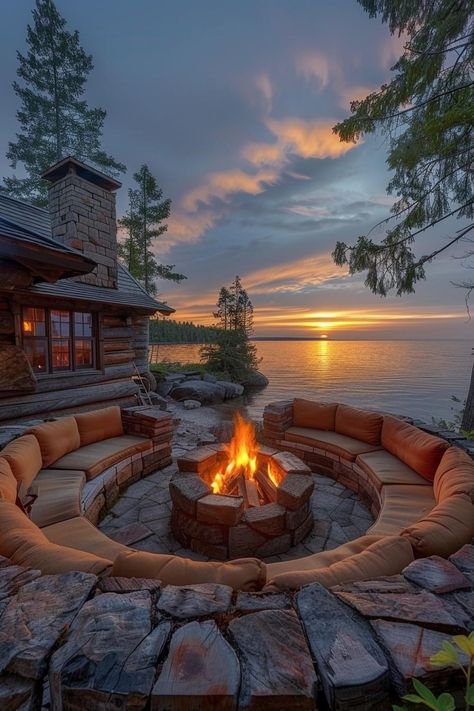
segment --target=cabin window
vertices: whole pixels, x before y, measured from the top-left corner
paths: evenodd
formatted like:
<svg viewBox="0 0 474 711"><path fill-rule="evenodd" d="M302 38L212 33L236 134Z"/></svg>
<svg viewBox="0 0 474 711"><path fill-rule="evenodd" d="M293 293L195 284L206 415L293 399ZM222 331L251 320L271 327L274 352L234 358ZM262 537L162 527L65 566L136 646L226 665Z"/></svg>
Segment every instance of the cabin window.
<svg viewBox="0 0 474 711"><path fill-rule="evenodd" d="M54 373L64 371L73 371L96 367L95 326L94 314L88 312L24 307L22 317L22 329L23 347L32 365L34 371L38 373Z"/></svg>

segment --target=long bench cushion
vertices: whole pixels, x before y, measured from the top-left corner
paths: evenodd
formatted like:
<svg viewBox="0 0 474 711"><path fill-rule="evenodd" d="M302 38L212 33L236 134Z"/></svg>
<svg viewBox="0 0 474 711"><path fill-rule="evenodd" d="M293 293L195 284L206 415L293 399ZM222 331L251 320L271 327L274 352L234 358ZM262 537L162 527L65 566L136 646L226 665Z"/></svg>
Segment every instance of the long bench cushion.
<svg viewBox="0 0 474 711"><path fill-rule="evenodd" d="M71 416L62 418L52 422L47 422L29 429L27 433L32 434L37 438L41 450L42 458L42 466L45 468L58 459L68 453L80 447L80 440L79 433L75 418Z"/></svg>
<svg viewBox="0 0 474 711"><path fill-rule="evenodd" d="M289 573L282 573L270 579L264 590L269 592L288 589L297 589L307 584L318 582L327 587L363 580L368 580L381 576L389 576L398 574L414 560L412 548L409 541L397 536L388 536L379 540L364 550L352 556L339 561L328 567Z"/></svg>
<svg viewBox="0 0 474 711"><path fill-rule="evenodd" d="M75 570L102 575L110 569L110 561L82 551L57 545L50 543L42 531L14 504L7 502L0 502L0 554L10 559L16 564L40 570L44 574L56 574Z"/></svg>
<svg viewBox="0 0 474 711"><path fill-rule="evenodd" d="M449 446L446 441L428 434L418 428L391 416L385 416L382 429L382 444L385 449L405 463L419 474L428 480L433 481L436 470L444 453Z"/></svg>
<svg viewBox="0 0 474 711"><path fill-rule="evenodd" d="M373 451L381 448L335 432L292 426L285 431L285 440L304 444L318 448L322 450L330 452L350 461L354 461L358 455L367 452Z"/></svg>
<svg viewBox="0 0 474 711"><path fill-rule="evenodd" d="M438 502L457 494L464 494L470 497L474 504L474 462L466 452L457 447L450 447L444 454L436 471L433 486L435 497Z"/></svg>
<svg viewBox="0 0 474 711"><path fill-rule="evenodd" d="M400 536L386 536L359 553L324 568L317 568L290 573L282 573L270 579L264 589L265 592L275 592L279 590L295 590L311 583L320 583L326 587L354 582L358 580L369 580L384 575L397 575L408 565L413 562L413 552L409 541L404 539Z"/></svg>
<svg viewBox="0 0 474 711"><path fill-rule="evenodd" d="M89 521L83 517L76 517L65 521L51 525L41 530L49 541L56 544L82 550L113 562L118 555L129 550L126 546L114 541L99 530Z"/></svg>
<svg viewBox="0 0 474 711"><path fill-rule="evenodd" d="M395 456L384 450L380 450L359 455L356 460L356 464L367 473L376 484L378 489L385 485L398 484L423 485L430 486L430 483L419 475L413 470Z"/></svg>
<svg viewBox="0 0 474 711"><path fill-rule="evenodd" d="M74 416L77 424L80 438L80 446L82 447L105 439L118 437L123 434L123 427L121 417L121 412L119 406L113 406L82 414L78 414Z"/></svg>
<svg viewBox="0 0 474 711"><path fill-rule="evenodd" d="M9 463L15 477L25 491L27 490L42 467L42 456L40 447L38 441L34 435L29 434L25 434L7 444L1 454Z"/></svg>
<svg viewBox="0 0 474 711"><path fill-rule="evenodd" d="M226 562L200 562L176 556L129 550L116 558L112 571L112 575L117 576L159 579L165 585L187 585L213 582L228 585L236 590L253 591L261 589L266 579L266 565L261 561L254 558L239 559Z"/></svg>
<svg viewBox="0 0 474 711"><path fill-rule="evenodd" d="M13 503L15 503L17 496L18 482L13 473L9 463L4 457L0 456L0 500L7 501Z"/></svg>
<svg viewBox="0 0 474 711"><path fill-rule="evenodd" d="M34 492L37 496L31 510L31 518L40 528L81 515L82 511L81 498L82 488L85 482L85 475L83 471L42 469L33 482Z"/></svg>
<svg viewBox="0 0 474 711"><path fill-rule="evenodd" d="M152 441L147 438L129 435L123 435L118 437L114 437L82 447L77 450L66 455L49 467L55 469L79 470L84 471L88 480L93 479L109 467L127 457L140 452L146 451L152 447Z"/></svg>
<svg viewBox="0 0 474 711"><path fill-rule="evenodd" d="M363 410L346 405L340 404L337 408L335 422L335 431L340 434L353 438L372 445L376 445L380 444L381 433L383 421L383 416L380 414Z"/></svg>
<svg viewBox="0 0 474 711"><path fill-rule="evenodd" d="M420 558L435 555L447 557L457 551L466 543L470 543L474 536L474 507L469 497L462 494L458 494L444 500L437 504L433 510L402 532L402 536L407 536L410 541L416 556Z"/></svg>
<svg viewBox="0 0 474 711"><path fill-rule="evenodd" d="M331 403L317 402L299 398L295 398L293 402L293 425L297 427L306 427L321 430L330 430L334 431L335 425L335 420L337 405L336 403Z"/></svg>
<svg viewBox="0 0 474 711"><path fill-rule="evenodd" d="M406 527L417 521L429 512L436 505L432 488L424 485L389 485L383 487L381 493L381 509L374 525L369 529L368 533L382 536L399 534Z"/></svg>
<svg viewBox="0 0 474 711"><path fill-rule="evenodd" d="M361 552L382 538L375 535L365 535L347 542L333 549L323 551L310 555L285 561L267 564L267 575L268 579L272 579L276 576L285 573L294 573L302 571L309 571L328 567L338 562Z"/></svg>

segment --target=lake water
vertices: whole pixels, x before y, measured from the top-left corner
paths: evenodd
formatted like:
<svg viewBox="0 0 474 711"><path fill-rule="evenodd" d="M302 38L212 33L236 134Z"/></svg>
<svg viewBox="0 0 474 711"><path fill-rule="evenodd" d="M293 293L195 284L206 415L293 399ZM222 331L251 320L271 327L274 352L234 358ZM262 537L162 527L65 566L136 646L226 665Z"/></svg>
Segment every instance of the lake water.
<svg viewBox="0 0 474 711"><path fill-rule="evenodd" d="M261 418L264 407L269 401L297 397L310 397L343 402L362 407L384 410L407 415L431 422L432 417L453 420L451 395L464 400L469 386L472 365L471 340L371 341L322 341L255 341L261 361L260 369L271 381L266 388L246 395L242 405L251 418ZM152 355L153 360L177 362L199 362L199 345L154 345Z"/></svg>

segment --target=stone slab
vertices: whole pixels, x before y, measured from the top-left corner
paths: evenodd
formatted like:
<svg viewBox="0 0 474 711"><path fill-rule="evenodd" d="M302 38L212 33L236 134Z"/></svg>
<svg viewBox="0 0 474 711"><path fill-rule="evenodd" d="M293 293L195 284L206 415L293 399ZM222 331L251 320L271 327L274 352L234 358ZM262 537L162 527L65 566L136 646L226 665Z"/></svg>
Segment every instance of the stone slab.
<svg viewBox="0 0 474 711"><path fill-rule="evenodd" d="M253 612L261 610L274 609L291 609L291 600L288 594L284 593L253 593L240 591L237 595L235 606L235 610L239 612Z"/></svg>
<svg viewBox="0 0 474 711"><path fill-rule="evenodd" d="M165 587L157 604L157 609L179 619L199 617L227 612L230 607L232 595L232 587L215 583L205 583L196 585L178 586L169 585Z"/></svg>
<svg viewBox="0 0 474 711"><path fill-rule="evenodd" d="M31 569L11 564L7 566L0 568L0 600L3 600L17 593L21 587L41 576L41 572L38 570Z"/></svg>
<svg viewBox="0 0 474 711"><path fill-rule="evenodd" d="M389 711L391 708L389 696L389 670L387 661L381 648L375 639L370 625L357 613L321 585L317 583L303 588L296 596L296 607L305 630L311 651L317 666L323 689L329 707L341 711Z"/></svg>
<svg viewBox="0 0 474 711"><path fill-rule="evenodd" d="M169 490L172 502L190 516L196 516L196 502L201 498L211 493L211 491L208 485L197 475L179 475L173 477L169 485Z"/></svg>
<svg viewBox="0 0 474 711"><path fill-rule="evenodd" d="M196 709L213 709L217 711L232 711L236 710L240 680L240 665L234 650L224 638L213 620L199 622L193 621L178 629L172 637L168 655L151 695L151 711L190 711Z"/></svg>
<svg viewBox="0 0 474 711"><path fill-rule="evenodd" d="M268 536L275 536L284 532L285 524L285 517L286 509L282 506L276 503L271 503L263 506L253 507L245 511L243 518L244 522L257 531Z"/></svg>
<svg viewBox="0 0 474 711"><path fill-rule="evenodd" d="M160 581L146 578L128 578L117 576L108 576L99 580L97 587L100 592L105 593L115 593L120 594L134 592L141 590L146 590L150 592L150 594L158 594L161 589L161 585Z"/></svg>
<svg viewBox="0 0 474 711"><path fill-rule="evenodd" d="M302 474L290 473L282 480L277 490L277 503L293 511L297 510L309 500L314 488L314 482L312 478Z"/></svg>
<svg viewBox="0 0 474 711"><path fill-rule="evenodd" d="M474 545L466 544L457 552L449 557L449 561L452 563L474 584Z"/></svg>
<svg viewBox="0 0 474 711"><path fill-rule="evenodd" d="M418 559L409 564L402 572L405 577L410 581L433 593L440 594L452 592L458 590L471 588L473 584L453 563L438 556Z"/></svg>
<svg viewBox="0 0 474 711"><path fill-rule="evenodd" d="M115 531L109 532L108 536L117 542L127 546L132 546L139 541L143 540L152 534L152 531L144 524L140 522L134 522Z"/></svg>
<svg viewBox="0 0 474 711"><path fill-rule="evenodd" d="M234 526L238 523L244 510L244 503L242 497L226 496L210 494L200 498L197 502L196 516L199 521L206 523Z"/></svg>
<svg viewBox="0 0 474 711"><path fill-rule="evenodd" d="M156 664L169 635L171 624L165 621L152 630L151 619L151 598L147 591L125 594L105 593L86 603L69 631L66 642L52 657L50 671L50 688L53 708L80 708L85 710L108 711L112 708L134 709L138 711L146 706L154 681Z"/></svg>
<svg viewBox="0 0 474 711"><path fill-rule="evenodd" d="M0 633L0 673L15 673L29 679L39 679L46 673L49 655L52 649L65 630L69 626L95 586L97 579L95 575L78 572L71 572L60 575L47 575L36 579L20 588L17 594L9 598L1 618Z"/></svg>
<svg viewBox="0 0 474 711"><path fill-rule="evenodd" d="M239 703L239 707L251 711L281 711L288 708L297 711L311 711L316 708L315 697L317 679L302 628L294 611L278 610L264 610L233 619L229 625L229 632L238 650L242 666L242 680Z"/></svg>

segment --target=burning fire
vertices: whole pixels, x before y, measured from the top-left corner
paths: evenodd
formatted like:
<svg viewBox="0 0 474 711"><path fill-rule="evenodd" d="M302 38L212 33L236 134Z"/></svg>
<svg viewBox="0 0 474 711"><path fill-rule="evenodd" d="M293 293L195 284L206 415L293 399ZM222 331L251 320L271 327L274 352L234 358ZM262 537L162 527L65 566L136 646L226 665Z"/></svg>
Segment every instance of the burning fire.
<svg viewBox="0 0 474 711"><path fill-rule="evenodd" d="M241 474L248 480L253 480L257 467L258 444L257 444L254 425L250 422L245 421L239 413L237 413L234 420L234 433L232 439L226 447L226 451L228 456L228 463L224 470L218 471L210 485L214 494L223 494L229 482L234 475Z"/></svg>

